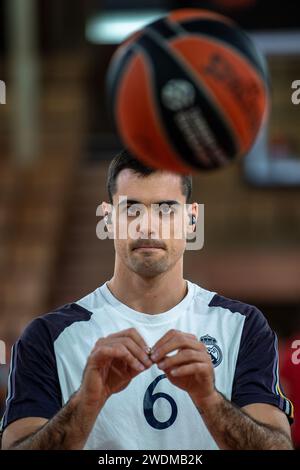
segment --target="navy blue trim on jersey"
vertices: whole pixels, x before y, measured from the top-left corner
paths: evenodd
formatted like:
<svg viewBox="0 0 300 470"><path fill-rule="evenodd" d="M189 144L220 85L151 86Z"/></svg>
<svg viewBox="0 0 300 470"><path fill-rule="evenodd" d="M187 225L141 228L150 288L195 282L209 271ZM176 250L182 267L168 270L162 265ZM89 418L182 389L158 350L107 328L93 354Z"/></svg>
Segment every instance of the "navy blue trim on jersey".
<svg viewBox="0 0 300 470"><path fill-rule="evenodd" d="M285 396L280 384L279 375L279 367L277 338L261 311L254 306L220 296L215 295L208 306L215 307L222 307L229 310L234 313L238 312L246 317L242 333L233 384L231 401L240 407L255 403L264 403L274 405L281 409L287 416L290 422L293 423L293 405Z"/></svg>
<svg viewBox="0 0 300 470"><path fill-rule="evenodd" d="M40 417L48 419L52 418L62 407L62 398L57 369L54 347L54 342L66 328L75 322L88 321L93 313L76 304L68 304L53 312L35 319L28 325L19 339L12 348L11 362L5 411L1 424L1 432L13 421L27 417Z"/></svg>

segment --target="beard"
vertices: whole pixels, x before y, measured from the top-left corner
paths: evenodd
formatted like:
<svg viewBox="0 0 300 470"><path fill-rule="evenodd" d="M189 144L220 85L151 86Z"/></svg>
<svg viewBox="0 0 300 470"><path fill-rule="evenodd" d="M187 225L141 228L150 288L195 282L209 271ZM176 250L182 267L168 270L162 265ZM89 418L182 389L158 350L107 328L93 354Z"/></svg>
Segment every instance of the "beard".
<svg viewBox="0 0 300 470"><path fill-rule="evenodd" d="M169 265L167 252L163 252L160 256L150 253L144 253L134 254L134 251L127 261L129 261L129 266L132 271L146 278L151 278L165 272L169 269Z"/></svg>

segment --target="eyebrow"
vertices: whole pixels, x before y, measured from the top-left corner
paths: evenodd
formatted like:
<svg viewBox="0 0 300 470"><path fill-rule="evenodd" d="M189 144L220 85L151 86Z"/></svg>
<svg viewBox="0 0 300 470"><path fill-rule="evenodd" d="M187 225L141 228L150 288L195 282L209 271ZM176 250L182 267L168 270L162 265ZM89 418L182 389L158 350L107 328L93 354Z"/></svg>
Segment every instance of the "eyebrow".
<svg viewBox="0 0 300 470"><path fill-rule="evenodd" d="M180 205L180 202L176 200L160 200L162 201L157 201L150 204L155 204L159 205L163 204L172 205ZM141 202L136 200L130 199L125 200L125 199L119 203L118 206L119 207L126 205L139 204L144 204Z"/></svg>

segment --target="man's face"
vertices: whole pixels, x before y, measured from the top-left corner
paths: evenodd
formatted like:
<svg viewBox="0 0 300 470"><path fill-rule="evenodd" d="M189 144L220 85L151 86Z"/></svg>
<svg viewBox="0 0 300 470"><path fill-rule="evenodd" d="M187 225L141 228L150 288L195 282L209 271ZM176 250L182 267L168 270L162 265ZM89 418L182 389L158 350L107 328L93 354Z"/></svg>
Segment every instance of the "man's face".
<svg viewBox="0 0 300 470"><path fill-rule="evenodd" d="M120 172L117 178L117 190L113 197L113 203L116 215L114 241L116 254L119 262L123 263L132 271L144 277L151 278L169 270L180 260L185 250L186 240L183 234L183 226L188 224L188 218L186 205L186 199L182 192L180 175L167 172L155 172L145 178L129 169L125 169ZM120 238L119 231L127 225L124 239ZM125 195L127 201L120 202Z"/></svg>

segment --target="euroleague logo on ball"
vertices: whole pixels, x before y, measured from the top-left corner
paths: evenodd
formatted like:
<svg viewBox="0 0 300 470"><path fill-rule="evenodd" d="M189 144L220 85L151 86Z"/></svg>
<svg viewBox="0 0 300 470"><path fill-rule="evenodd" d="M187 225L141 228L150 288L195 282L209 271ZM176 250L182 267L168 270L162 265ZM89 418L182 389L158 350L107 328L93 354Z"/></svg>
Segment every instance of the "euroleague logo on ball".
<svg viewBox="0 0 300 470"><path fill-rule="evenodd" d="M194 87L191 83L186 80L180 79L173 79L168 81L166 85L163 87L161 95L163 103L165 107L172 111L179 111L185 108L192 106L195 102L196 93Z"/></svg>

